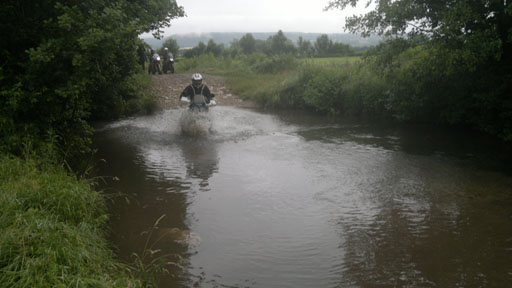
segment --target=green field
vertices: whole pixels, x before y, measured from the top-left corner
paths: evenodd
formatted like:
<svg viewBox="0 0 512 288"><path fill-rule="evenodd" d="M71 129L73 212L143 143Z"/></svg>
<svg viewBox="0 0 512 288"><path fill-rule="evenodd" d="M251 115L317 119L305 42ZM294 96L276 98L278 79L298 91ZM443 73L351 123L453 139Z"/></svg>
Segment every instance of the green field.
<svg viewBox="0 0 512 288"><path fill-rule="evenodd" d="M323 106L322 96L316 95L316 91L322 91L328 87L327 95L333 91L336 95L343 86L340 81L360 70L356 68L361 61L361 57L300 58L289 55L270 56L262 54L254 54L234 57L215 57L211 55L204 55L180 61L177 67L177 71L192 72L197 72L209 74L221 75L226 77L231 91L244 99L248 99L259 103L262 107L273 108L283 107L292 108L305 108L313 110L320 110L330 113L337 113L335 106L327 108ZM312 94L316 100L310 102ZM318 80L311 82L313 78ZM319 85L318 89L314 88Z"/></svg>
<svg viewBox="0 0 512 288"><path fill-rule="evenodd" d="M361 61L361 57L357 56L353 56L349 57L348 56L346 57L337 57L315 58L311 58L301 59L301 62L307 64L328 65L337 65L350 63L351 64L356 63Z"/></svg>

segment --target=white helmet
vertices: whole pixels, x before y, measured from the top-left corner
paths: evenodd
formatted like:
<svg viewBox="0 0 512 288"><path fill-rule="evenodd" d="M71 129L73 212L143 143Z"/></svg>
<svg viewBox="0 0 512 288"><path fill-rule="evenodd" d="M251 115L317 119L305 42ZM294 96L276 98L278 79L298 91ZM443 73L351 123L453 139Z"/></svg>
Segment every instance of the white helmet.
<svg viewBox="0 0 512 288"><path fill-rule="evenodd" d="M192 75L192 84L197 87L199 87L202 83L202 75L198 73L196 73Z"/></svg>
<svg viewBox="0 0 512 288"><path fill-rule="evenodd" d="M194 81L198 81L202 80L202 75L198 73L196 73L192 75L192 80Z"/></svg>
<svg viewBox="0 0 512 288"><path fill-rule="evenodd" d="M165 46L164 50L168 50L167 46L166 48Z"/></svg>

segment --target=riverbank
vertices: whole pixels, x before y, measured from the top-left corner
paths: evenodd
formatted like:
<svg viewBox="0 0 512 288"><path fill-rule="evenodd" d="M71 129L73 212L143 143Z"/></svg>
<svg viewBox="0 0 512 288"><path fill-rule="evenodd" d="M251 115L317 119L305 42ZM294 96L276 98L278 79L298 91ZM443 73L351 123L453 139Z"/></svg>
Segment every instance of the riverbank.
<svg viewBox="0 0 512 288"><path fill-rule="evenodd" d="M0 222L0 287L45 287L90 285L100 287L141 287L142 281L133 276L141 271L135 271L117 260L111 245L106 239L106 222L109 218L106 213L104 196L85 181L78 181L63 168L46 161L0 156L0 207L3 212ZM147 92L153 94L159 107L163 109L174 109L180 107L179 94L190 82L190 73L153 75ZM244 107L256 107L253 102L243 100L231 93L227 87L225 78L220 76L204 75L204 81L214 94L218 105Z"/></svg>
<svg viewBox="0 0 512 288"><path fill-rule="evenodd" d="M141 287L142 283L129 274L130 269L116 260L111 245L107 241L105 235L107 217L105 207L104 196L99 192L94 190L87 181L78 181L67 173L62 167L40 161L2 156L0 160L0 209L2 213L0 220L0 287Z"/></svg>
<svg viewBox="0 0 512 288"><path fill-rule="evenodd" d="M409 48L402 52L385 53L386 49L393 49L393 41L370 52L363 58L355 57L343 57L336 59L302 59L289 55L239 55L235 57L215 57L211 55L203 55L177 62L177 71L201 70L212 74L225 76L232 92L244 99L250 99L262 107L277 109L295 109L313 111L320 114L399 123L412 123L448 127L459 126L481 131L508 142L512 139L510 113L504 113L511 104L505 100L503 91L492 94L502 83L503 79L498 78L493 82L470 73L466 76L470 79L476 77L475 81L460 83L459 72L466 73L468 69L461 71L438 68L432 70L432 63L438 63L440 68L447 66L443 58L424 46ZM465 83L475 83L477 87L469 88ZM494 99L486 102L482 99Z"/></svg>

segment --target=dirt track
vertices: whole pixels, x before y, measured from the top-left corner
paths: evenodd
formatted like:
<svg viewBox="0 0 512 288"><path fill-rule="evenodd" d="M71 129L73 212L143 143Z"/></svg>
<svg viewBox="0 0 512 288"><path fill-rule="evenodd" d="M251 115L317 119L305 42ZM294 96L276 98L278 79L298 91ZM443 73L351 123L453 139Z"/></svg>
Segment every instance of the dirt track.
<svg viewBox="0 0 512 288"><path fill-rule="evenodd" d="M153 85L150 91L157 96L157 102L161 108L166 109L176 108L180 106L179 101L179 96L185 87L191 84L191 74L178 73L176 74L172 74L152 75ZM221 76L203 75L203 83L207 84L212 93L215 94L215 98L217 105L222 106L252 107L256 107L254 103L249 101L245 101L232 94L227 87L225 79Z"/></svg>

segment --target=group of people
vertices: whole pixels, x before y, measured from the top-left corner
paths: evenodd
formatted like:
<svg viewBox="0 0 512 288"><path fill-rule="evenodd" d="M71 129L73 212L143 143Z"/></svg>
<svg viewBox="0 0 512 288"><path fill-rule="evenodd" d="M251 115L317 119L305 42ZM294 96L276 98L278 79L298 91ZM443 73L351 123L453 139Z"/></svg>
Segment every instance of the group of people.
<svg viewBox="0 0 512 288"><path fill-rule="evenodd" d="M160 74L169 72L174 73L174 59L173 54L168 51L168 48L164 48L163 55L161 56L152 49L150 50L148 72L149 74L153 74L157 73ZM138 52L139 59L139 63L144 71L145 68L145 63L147 59L146 51L143 47L139 47Z"/></svg>
<svg viewBox="0 0 512 288"><path fill-rule="evenodd" d="M208 105L210 105L215 95L211 93L211 92L207 85L203 83L203 79L202 75L198 73L194 73L192 76L192 84L186 87L180 95L180 99L184 98L188 99L190 108L199 108L202 110L207 110ZM158 73L160 74L169 72L174 73L174 63L173 54L168 52L168 48L164 48L163 56L162 57L152 49L149 56L149 64L148 73L153 74ZM146 55L144 47L140 46L138 50L139 62L143 70L145 69ZM163 61L163 69L160 69L160 65Z"/></svg>

